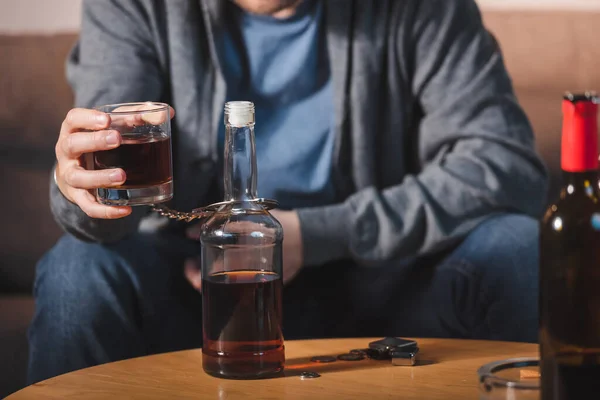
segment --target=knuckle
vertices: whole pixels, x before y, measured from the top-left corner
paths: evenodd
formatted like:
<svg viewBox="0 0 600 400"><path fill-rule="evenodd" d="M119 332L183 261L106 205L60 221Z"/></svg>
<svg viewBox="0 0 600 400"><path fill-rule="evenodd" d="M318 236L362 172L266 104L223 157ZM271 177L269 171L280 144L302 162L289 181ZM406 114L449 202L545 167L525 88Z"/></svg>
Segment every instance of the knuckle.
<svg viewBox="0 0 600 400"><path fill-rule="evenodd" d="M68 120L64 119L61 125L60 132L62 134L67 132L69 128L69 126L67 121Z"/></svg>
<svg viewBox="0 0 600 400"><path fill-rule="evenodd" d="M74 185L76 182L77 176L77 172L75 169L71 168L64 173L64 181L70 186L74 186Z"/></svg>
<svg viewBox="0 0 600 400"><path fill-rule="evenodd" d="M90 133L90 138L92 142L98 146L102 146L104 143L105 138L107 134L106 132L100 131L95 131Z"/></svg>
<svg viewBox="0 0 600 400"><path fill-rule="evenodd" d="M100 187L104 185L105 184L110 183L110 181L108 177L108 174L94 174L94 179L93 179L95 188L96 187Z"/></svg>
<svg viewBox="0 0 600 400"><path fill-rule="evenodd" d="M79 113L78 109L72 109L67 113L65 121L68 125L73 126L76 122L78 113Z"/></svg>
<svg viewBox="0 0 600 400"><path fill-rule="evenodd" d="M55 151L56 158L59 159L63 152L62 149L62 142L60 139L56 144L54 149Z"/></svg>
<svg viewBox="0 0 600 400"><path fill-rule="evenodd" d="M64 177L63 167L62 167L60 162L58 162L55 167L54 171L57 184L60 186L61 183L66 183L66 181Z"/></svg>
<svg viewBox="0 0 600 400"><path fill-rule="evenodd" d="M92 209L85 205L80 205L80 207L84 212L86 215L92 218L95 218L95 215Z"/></svg>
<svg viewBox="0 0 600 400"><path fill-rule="evenodd" d="M68 135L63 141L63 149L64 153L69 155L73 153L74 148L73 139L73 135Z"/></svg>
<svg viewBox="0 0 600 400"><path fill-rule="evenodd" d="M78 205L84 213L88 216L92 218L96 217L95 211L93 205L87 201L85 201L81 199L77 202Z"/></svg>

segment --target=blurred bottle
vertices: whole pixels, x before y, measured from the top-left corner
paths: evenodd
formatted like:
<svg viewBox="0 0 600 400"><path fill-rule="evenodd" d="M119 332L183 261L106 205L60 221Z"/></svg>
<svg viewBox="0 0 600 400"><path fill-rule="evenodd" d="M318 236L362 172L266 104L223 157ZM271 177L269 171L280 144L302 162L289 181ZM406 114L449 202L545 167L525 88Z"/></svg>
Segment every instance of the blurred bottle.
<svg viewBox="0 0 600 400"><path fill-rule="evenodd" d="M563 122L561 165L564 181L559 200L549 207L541 223L540 240L540 322L541 400L556 400L600 398L600 195L598 175L598 99L594 93L568 94L563 99Z"/></svg>

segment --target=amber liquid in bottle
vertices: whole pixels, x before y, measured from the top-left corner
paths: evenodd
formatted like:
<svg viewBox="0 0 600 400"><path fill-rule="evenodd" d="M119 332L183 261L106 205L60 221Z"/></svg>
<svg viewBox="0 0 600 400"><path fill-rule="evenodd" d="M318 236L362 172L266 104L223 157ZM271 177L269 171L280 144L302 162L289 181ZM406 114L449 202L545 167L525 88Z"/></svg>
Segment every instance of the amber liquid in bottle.
<svg viewBox="0 0 600 400"><path fill-rule="evenodd" d="M224 374L242 376L251 376L264 371L269 372L282 370L284 362L284 350L281 321L282 315L281 302L282 282L281 277L273 273L247 270L218 273L203 279L202 288L208 301L204 306L204 312L207 313L204 340L204 368Z"/></svg>
<svg viewBox="0 0 600 400"><path fill-rule="evenodd" d="M562 164L564 183L558 201L549 207L541 223L540 238L540 326L541 400L556 400L600 398L600 194L598 178L597 123L597 99L593 94L577 95L568 94L563 101L564 122L562 144Z"/></svg>

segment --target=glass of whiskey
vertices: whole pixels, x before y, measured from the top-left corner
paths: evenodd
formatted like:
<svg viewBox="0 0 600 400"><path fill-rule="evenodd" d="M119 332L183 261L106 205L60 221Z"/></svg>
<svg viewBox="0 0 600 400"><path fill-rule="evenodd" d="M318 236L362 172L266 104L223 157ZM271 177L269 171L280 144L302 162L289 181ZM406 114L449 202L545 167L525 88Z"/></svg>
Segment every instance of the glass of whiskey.
<svg viewBox="0 0 600 400"><path fill-rule="evenodd" d="M86 154L84 162L86 169L97 170L119 168L123 169L126 175L126 180L123 185L117 187L101 188L96 190L97 201L102 204L124 206L149 205L165 202L171 200L173 196L173 179L170 106L164 103L151 102L133 103L114 104L101 106L96 109L109 115L111 121L109 129L118 131L121 136L121 145L114 149Z"/></svg>

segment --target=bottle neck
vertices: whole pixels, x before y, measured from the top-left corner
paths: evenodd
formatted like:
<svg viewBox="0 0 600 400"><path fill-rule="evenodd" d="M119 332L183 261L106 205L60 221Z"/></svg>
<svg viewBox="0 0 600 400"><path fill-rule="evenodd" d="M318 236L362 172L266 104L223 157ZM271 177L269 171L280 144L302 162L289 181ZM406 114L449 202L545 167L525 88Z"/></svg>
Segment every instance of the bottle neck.
<svg viewBox="0 0 600 400"><path fill-rule="evenodd" d="M254 123L241 126L234 126L226 123L225 146L224 185L224 195L226 201L245 201L257 198L257 171L254 134Z"/></svg>

